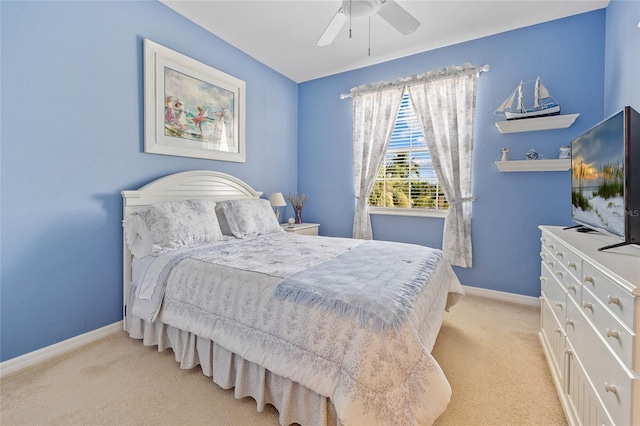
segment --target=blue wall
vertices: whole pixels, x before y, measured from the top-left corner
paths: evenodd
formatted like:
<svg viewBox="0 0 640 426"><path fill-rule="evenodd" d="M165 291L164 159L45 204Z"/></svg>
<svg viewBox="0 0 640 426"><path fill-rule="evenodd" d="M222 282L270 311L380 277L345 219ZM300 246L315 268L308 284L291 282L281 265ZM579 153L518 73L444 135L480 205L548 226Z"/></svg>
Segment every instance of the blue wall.
<svg viewBox="0 0 640 426"><path fill-rule="evenodd" d="M635 110L640 112L640 29L637 25L640 21L640 1L634 0L612 0L606 10L606 44L605 67L605 98L604 115L607 117L619 111L625 106L632 106Z"/></svg>
<svg viewBox="0 0 640 426"><path fill-rule="evenodd" d="M122 291L122 189L135 189L158 177L183 170L211 169L236 175L267 195L273 191L294 192L296 188L298 85L270 69L157 2L1 2L1 7L1 43L2 77L1 240L2 252L0 324L2 361L121 320ZM246 81L247 93L247 159L245 164L148 154L143 153L143 80L142 41L145 37Z"/></svg>
<svg viewBox="0 0 640 426"><path fill-rule="evenodd" d="M478 86L473 172L474 195L478 198L473 207L472 227L474 266L469 269L455 268L463 284L532 296L539 295L539 224L570 224L569 172L523 173L500 173L493 162L500 159L502 146L510 148L510 159L523 159L527 150L534 148L546 158L557 158L559 148L602 118L604 98L605 10L592 12L472 41L301 84L299 90L299 189L311 195L305 210L307 219L321 223L321 234L350 237L354 212L351 139L351 99L340 100L339 95L358 85L395 79L430 70L468 62L478 65L490 64L491 70L480 75ZM561 103L564 113L581 113L576 123L568 129L500 135L494 124L499 118L492 113L522 80L531 80L540 75L550 91ZM441 246L443 219L376 215L372 218L374 238Z"/></svg>
<svg viewBox="0 0 640 426"><path fill-rule="evenodd" d="M305 220L319 222L324 235L350 236L353 207L351 140L351 101L338 99L353 86L401 77L463 62L492 65L479 79L474 175L474 268L456 270L464 284L535 296L539 291L538 224L569 224L568 172L499 174L494 164L503 146L509 146L511 158L520 158L532 147L550 159L556 156L558 147L623 105L638 103L639 48L637 24L638 2L613 0L606 12L599 11L506 33L298 85L256 61L157 2L0 2L2 110L0 181L1 189L0 361L6 360L120 320L121 312L121 189L134 189L158 177L183 170L212 169L236 175L261 191L307 192L310 197L304 212ZM142 38L148 38L247 81L247 160L245 164L143 154ZM570 129L507 135L498 134L492 112L520 80L533 79L539 74L567 113L582 113ZM441 246L442 219L377 216L373 218L375 238ZM636 17L632 29L619 30L633 13Z"/></svg>

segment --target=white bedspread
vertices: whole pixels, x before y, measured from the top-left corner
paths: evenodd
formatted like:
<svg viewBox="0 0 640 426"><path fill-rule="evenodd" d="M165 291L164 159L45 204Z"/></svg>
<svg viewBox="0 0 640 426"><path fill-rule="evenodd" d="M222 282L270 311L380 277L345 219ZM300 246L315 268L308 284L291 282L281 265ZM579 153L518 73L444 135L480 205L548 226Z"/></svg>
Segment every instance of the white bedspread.
<svg viewBox="0 0 640 426"><path fill-rule="evenodd" d="M366 242L360 240L305 236L281 233L249 239L220 242L209 247L168 253L145 265L147 273L136 285L139 296L132 308L133 315L151 321L160 313L165 323L210 339L232 352L277 374L300 383L319 394L331 398L343 425L431 424L445 409L450 399L451 389L442 371L430 353L441 324L449 293L464 294L449 264L444 261L438 262L430 276L429 282L417 295L410 312L398 332L378 333L359 325L357 318L345 319L329 310L272 297L275 288L283 278L331 259Z"/></svg>

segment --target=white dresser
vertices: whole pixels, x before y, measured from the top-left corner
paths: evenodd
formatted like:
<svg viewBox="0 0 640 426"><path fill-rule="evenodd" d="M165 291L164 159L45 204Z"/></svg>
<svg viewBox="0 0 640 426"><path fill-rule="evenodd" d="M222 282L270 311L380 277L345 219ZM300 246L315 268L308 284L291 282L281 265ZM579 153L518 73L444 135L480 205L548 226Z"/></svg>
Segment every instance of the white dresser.
<svg viewBox="0 0 640 426"><path fill-rule="evenodd" d="M541 326L539 337L569 424L582 425L640 425L640 340L637 335L640 331L640 248L629 246L602 251L596 249L617 242L615 238L598 233L580 233L573 229L565 230L561 227L541 226Z"/></svg>

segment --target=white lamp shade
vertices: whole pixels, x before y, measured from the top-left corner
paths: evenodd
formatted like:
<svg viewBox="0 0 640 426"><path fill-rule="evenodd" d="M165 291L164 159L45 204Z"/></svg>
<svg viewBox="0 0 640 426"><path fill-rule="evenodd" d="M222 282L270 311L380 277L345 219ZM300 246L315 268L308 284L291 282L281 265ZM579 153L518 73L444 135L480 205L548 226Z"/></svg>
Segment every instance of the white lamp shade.
<svg viewBox="0 0 640 426"><path fill-rule="evenodd" d="M277 207L278 206L286 206L286 202L281 192L275 192L273 193L272 193L269 199L271 206Z"/></svg>

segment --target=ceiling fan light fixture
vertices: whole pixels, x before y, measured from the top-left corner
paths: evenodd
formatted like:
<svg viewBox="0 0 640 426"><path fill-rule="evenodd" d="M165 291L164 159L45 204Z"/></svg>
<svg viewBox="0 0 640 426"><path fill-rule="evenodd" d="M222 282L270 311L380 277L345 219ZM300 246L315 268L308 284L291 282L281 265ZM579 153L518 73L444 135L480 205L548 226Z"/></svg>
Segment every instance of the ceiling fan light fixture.
<svg viewBox="0 0 640 426"><path fill-rule="evenodd" d="M414 17L400 6L393 0L343 0L342 5L334 16L317 43L317 46L326 46L331 44L341 29L348 20L349 24L349 33L351 37L351 18L356 19L370 17L376 14L383 18L383 19L403 35L407 35L412 33L420 26L420 22Z"/></svg>
<svg viewBox="0 0 640 426"><path fill-rule="evenodd" d="M355 19L368 17L376 13L380 7L380 3L375 0L343 0L343 7L347 15Z"/></svg>

